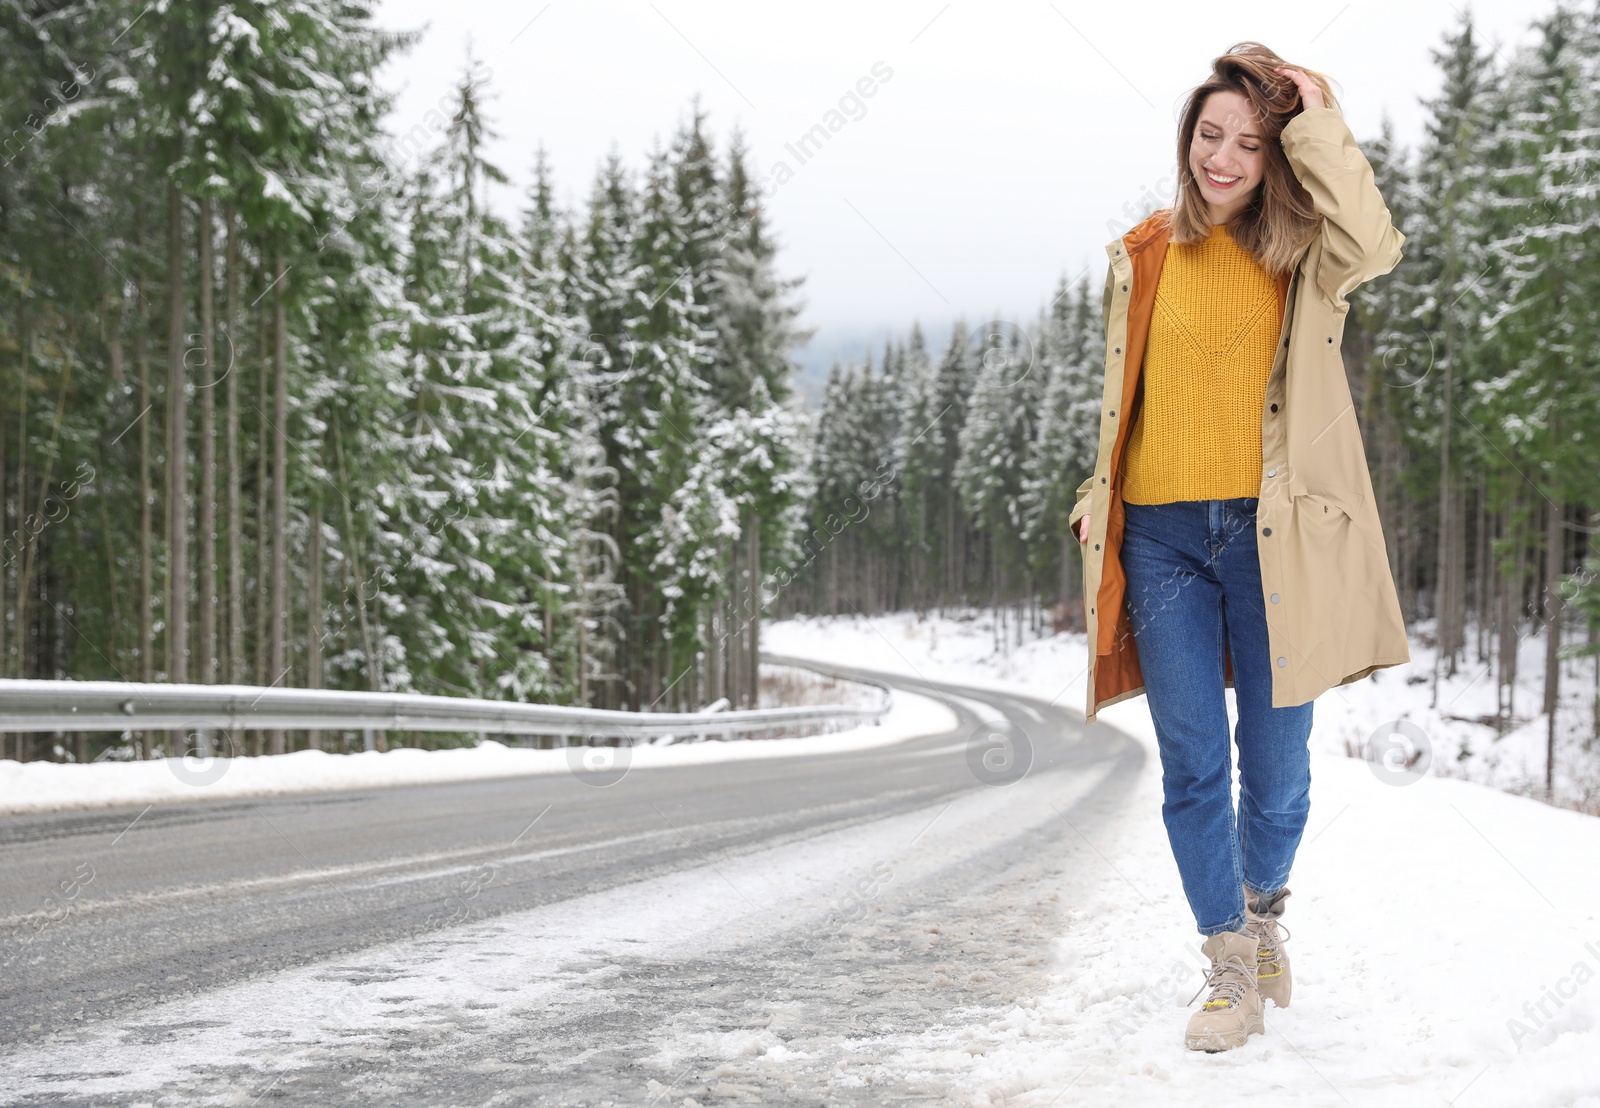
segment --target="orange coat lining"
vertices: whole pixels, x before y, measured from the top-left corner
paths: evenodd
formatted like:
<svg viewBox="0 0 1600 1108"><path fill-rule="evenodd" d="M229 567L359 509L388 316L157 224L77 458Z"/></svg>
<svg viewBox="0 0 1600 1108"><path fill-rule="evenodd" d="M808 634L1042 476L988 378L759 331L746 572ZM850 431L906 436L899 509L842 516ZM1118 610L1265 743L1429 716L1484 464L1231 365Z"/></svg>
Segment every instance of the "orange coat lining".
<svg viewBox="0 0 1600 1108"><path fill-rule="evenodd" d="M1097 595L1097 658L1094 665L1095 703L1100 704L1144 685L1125 597L1127 581L1119 559L1125 521L1125 510L1121 495L1123 450L1136 414L1134 407L1142 374L1142 361L1159 278L1171 229L1169 221L1163 220L1146 237L1131 244L1124 240L1133 268L1127 327L1127 346L1121 402L1123 417L1119 422L1110 460L1109 504L1101 580ZM1281 331L1290 274L1280 274L1276 280ZM1232 665L1224 641L1224 680L1232 680ZM1115 612L1114 620L1106 619L1107 612Z"/></svg>

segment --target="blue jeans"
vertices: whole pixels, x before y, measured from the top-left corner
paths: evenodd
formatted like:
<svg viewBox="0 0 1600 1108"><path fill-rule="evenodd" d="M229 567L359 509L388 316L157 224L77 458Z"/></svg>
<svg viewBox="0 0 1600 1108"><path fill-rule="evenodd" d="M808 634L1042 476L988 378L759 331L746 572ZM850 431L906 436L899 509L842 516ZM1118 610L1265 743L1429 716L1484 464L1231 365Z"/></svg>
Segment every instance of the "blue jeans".
<svg viewBox="0 0 1600 1108"><path fill-rule="evenodd" d="M1284 888L1309 814L1309 743L1314 701L1293 707L1272 707L1270 650L1257 551L1256 497L1125 505L1126 526L1119 557L1127 580L1127 601L1163 770L1163 819L1189 904L1203 936L1244 927L1244 887L1266 895ZM1238 722L1231 742L1224 684L1224 642L1231 657ZM1237 743L1240 787L1237 816L1232 801L1232 744Z"/></svg>

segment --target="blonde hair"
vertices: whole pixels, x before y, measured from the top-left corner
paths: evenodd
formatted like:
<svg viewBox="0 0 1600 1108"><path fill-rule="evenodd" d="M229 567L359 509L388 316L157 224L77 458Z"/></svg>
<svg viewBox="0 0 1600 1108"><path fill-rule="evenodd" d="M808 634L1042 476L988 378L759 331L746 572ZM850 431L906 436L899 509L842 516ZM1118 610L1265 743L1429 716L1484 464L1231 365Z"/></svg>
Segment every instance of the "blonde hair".
<svg viewBox="0 0 1600 1108"><path fill-rule="evenodd" d="M1212 93L1231 90L1245 96L1263 130L1263 178L1253 198L1228 222L1229 234L1273 277L1291 271L1321 223L1310 195L1298 181L1279 141L1283 127L1304 108L1294 81L1274 69L1291 65L1260 43L1249 41L1236 44L1213 61L1211 77L1191 91L1184 104L1178 134L1178 190L1171 217L1171 244L1192 244L1206 240L1212 225L1207 204L1189 166L1189 156L1198 119ZM1327 106L1338 108L1327 76L1296 65L1321 88Z"/></svg>

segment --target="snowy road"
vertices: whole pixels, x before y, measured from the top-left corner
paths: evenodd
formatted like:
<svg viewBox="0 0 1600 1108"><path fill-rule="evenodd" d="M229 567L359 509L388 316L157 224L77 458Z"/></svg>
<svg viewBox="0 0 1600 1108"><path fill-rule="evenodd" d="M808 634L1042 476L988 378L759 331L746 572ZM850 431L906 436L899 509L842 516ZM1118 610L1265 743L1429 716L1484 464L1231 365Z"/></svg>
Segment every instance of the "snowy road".
<svg viewBox="0 0 1600 1108"><path fill-rule="evenodd" d="M1082 864L1084 832L1118 807L1141 774L1145 748L1102 726L1085 732L1080 713L1013 695L886 676L896 687L938 696L960 717L956 731L850 753L634 771L604 788L565 774L310 796L3 819L0 829L0 956L4 977L0 1102L21 1104L488 1103L703 1103L707 1098L802 1104L956 1099L957 1074L892 1063L872 1047L940 1027L958 1040L963 1022L988 1021L1045 988L1062 905L1040 892L1065 865ZM59 887L71 913L41 899Z"/></svg>

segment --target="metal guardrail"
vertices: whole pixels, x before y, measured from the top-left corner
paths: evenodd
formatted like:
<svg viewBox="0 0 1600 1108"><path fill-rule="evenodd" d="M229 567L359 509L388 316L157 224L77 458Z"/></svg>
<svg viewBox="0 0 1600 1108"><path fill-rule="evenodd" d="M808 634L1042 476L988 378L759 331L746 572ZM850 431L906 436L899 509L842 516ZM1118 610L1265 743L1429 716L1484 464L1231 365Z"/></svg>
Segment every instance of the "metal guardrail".
<svg viewBox="0 0 1600 1108"><path fill-rule="evenodd" d="M0 732L185 731L285 730L446 732L595 738L608 745L662 735L721 737L819 725L851 726L879 722L891 705L892 692L882 684L882 702L873 708L830 705L689 713L632 712L414 694L268 688L248 686L0 679Z"/></svg>

